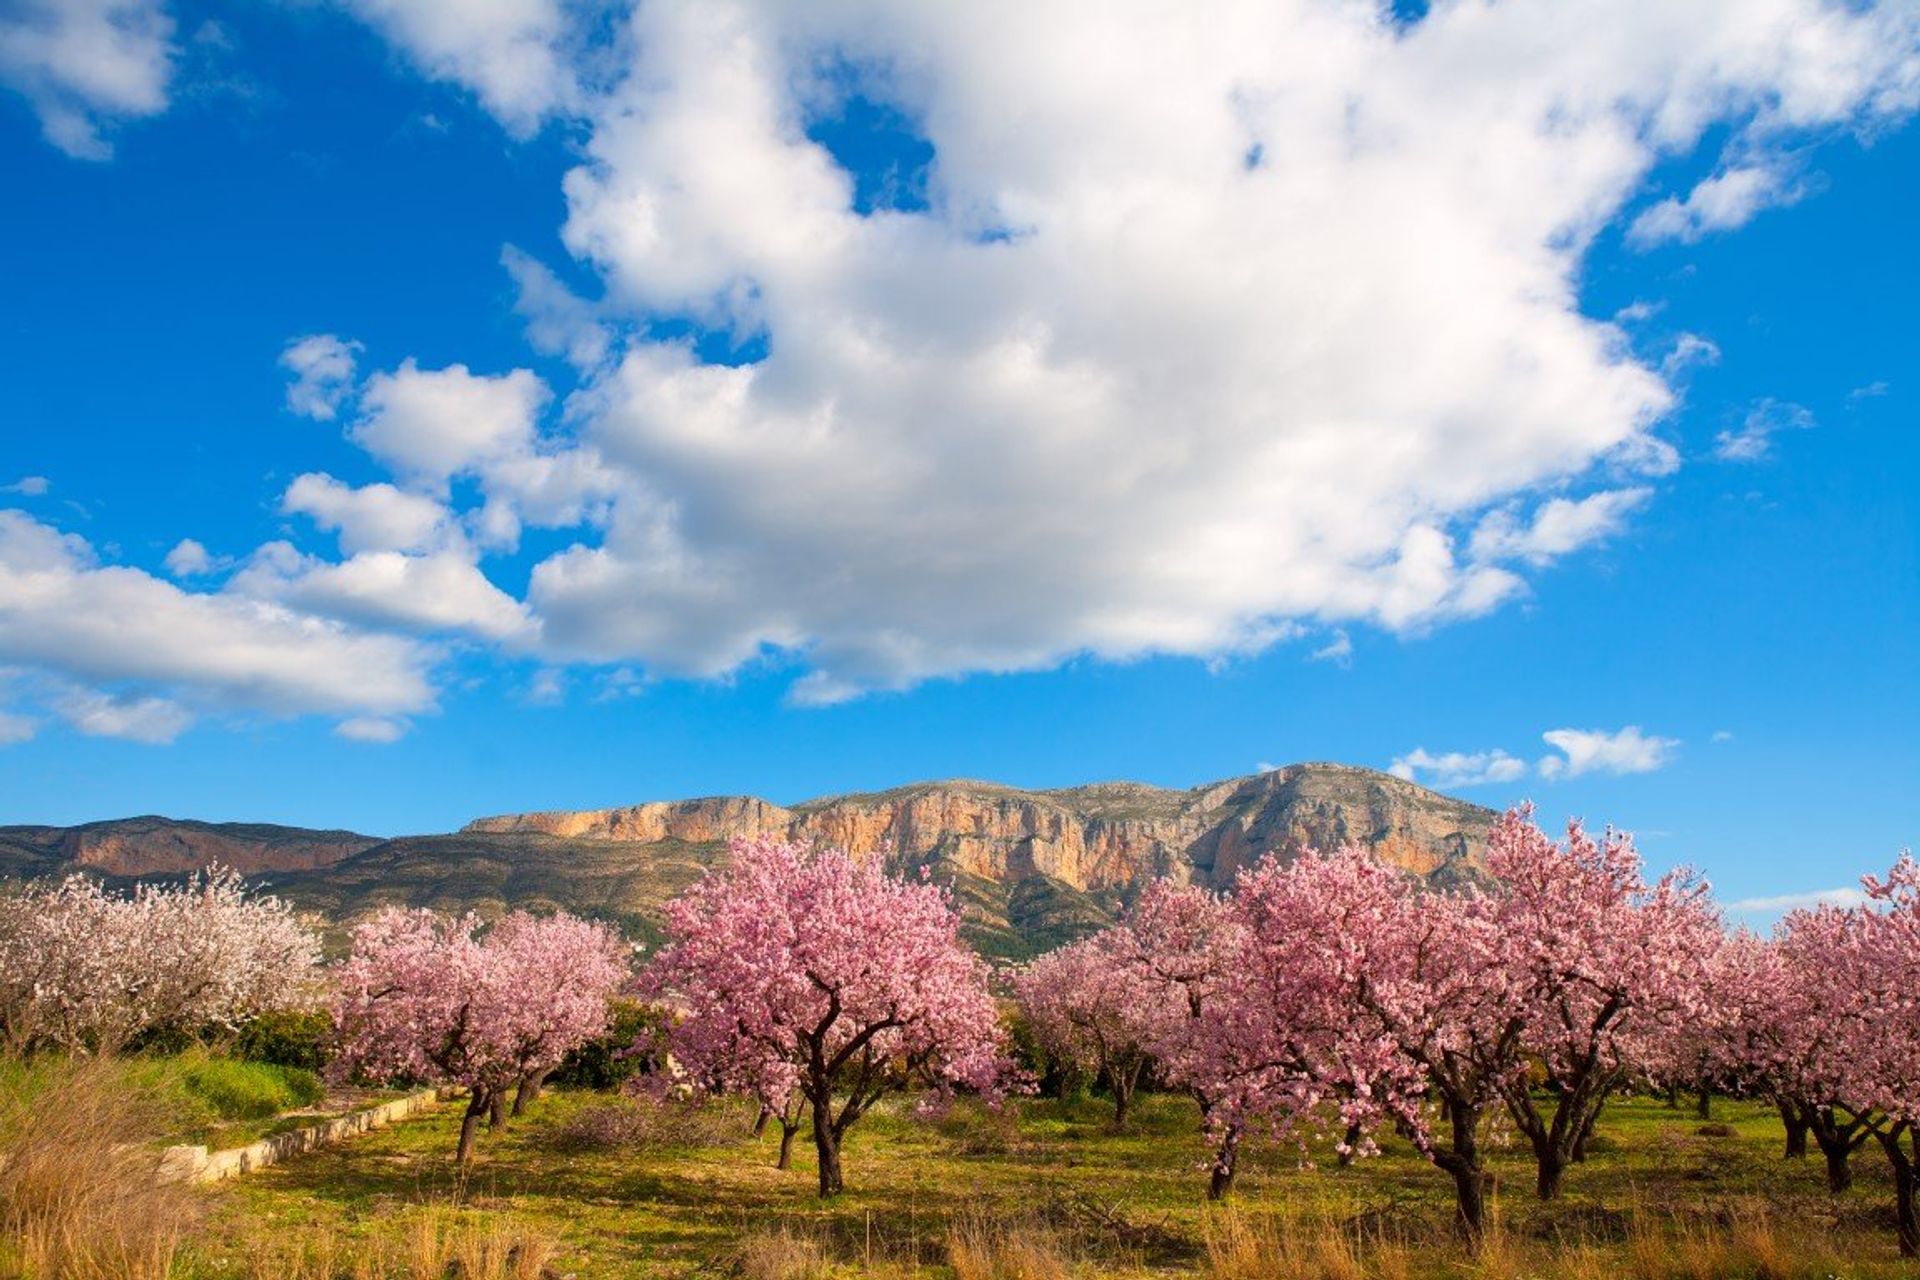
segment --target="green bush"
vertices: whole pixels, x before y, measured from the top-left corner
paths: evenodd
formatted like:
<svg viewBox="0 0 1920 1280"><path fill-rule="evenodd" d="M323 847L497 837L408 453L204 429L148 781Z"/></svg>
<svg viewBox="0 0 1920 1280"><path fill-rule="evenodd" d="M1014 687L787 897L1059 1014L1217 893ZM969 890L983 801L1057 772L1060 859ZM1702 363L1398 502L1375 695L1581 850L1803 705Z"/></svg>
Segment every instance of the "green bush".
<svg viewBox="0 0 1920 1280"><path fill-rule="evenodd" d="M181 1077L187 1093L203 1100L221 1120L247 1120L268 1118L288 1110L318 1103L325 1093L318 1075L308 1070L231 1059L209 1058L187 1065Z"/></svg>
<svg viewBox="0 0 1920 1280"><path fill-rule="evenodd" d="M261 1014L243 1027L235 1044L235 1052L244 1059L314 1072L322 1071L330 1060L333 1025L330 1014L324 1010L277 1010Z"/></svg>
<svg viewBox="0 0 1920 1280"><path fill-rule="evenodd" d="M614 1001L609 1031L569 1054L548 1080L555 1085L600 1090L613 1090L634 1077L647 1073L665 1050L666 1026L663 1013L654 1007L632 1001ZM640 1045L640 1052L628 1052Z"/></svg>

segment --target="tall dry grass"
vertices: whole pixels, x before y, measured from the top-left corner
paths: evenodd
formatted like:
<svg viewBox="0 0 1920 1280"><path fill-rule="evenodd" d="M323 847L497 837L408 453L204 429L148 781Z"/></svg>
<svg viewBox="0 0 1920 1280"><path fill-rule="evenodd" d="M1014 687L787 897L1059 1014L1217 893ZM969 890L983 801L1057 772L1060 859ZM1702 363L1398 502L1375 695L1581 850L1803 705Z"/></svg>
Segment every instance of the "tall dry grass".
<svg viewBox="0 0 1920 1280"><path fill-rule="evenodd" d="M170 1275L184 1238L197 1218L198 1203L189 1188L159 1184L157 1136L164 1131L164 1115L154 1096L131 1078L124 1065L110 1060L45 1058L30 1064L7 1063L5 1088L0 1090L0 1274L27 1280L163 1280Z"/></svg>
<svg viewBox="0 0 1920 1280"><path fill-rule="evenodd" d="M273 1240L254 1242L245 1252L243 1273L250 1280L542 1280L553 1275L562 1250L559 1239L549 1232L493 1213L434 1205L405 1215L371 1238L352 1240L325 1226L282 1233Z"/></svg>

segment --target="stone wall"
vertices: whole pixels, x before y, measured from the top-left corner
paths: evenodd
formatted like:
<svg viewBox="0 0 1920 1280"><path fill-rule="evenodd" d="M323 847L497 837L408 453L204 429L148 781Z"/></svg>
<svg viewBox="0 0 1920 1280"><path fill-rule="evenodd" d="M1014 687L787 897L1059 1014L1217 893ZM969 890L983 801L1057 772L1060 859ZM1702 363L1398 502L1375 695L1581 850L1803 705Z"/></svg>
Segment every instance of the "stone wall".
<svg viewBox="0 0 1920 1280"><path fill-rule="evenodd" d="M160 1159L159 1177L164 1181L215 1182L244 1174L390 1124L439 1105L450 1093L431 1088L374 1107L259 1140L246 1146L213 1152L204 1146L182 1145L167 1148Z"/></svg>

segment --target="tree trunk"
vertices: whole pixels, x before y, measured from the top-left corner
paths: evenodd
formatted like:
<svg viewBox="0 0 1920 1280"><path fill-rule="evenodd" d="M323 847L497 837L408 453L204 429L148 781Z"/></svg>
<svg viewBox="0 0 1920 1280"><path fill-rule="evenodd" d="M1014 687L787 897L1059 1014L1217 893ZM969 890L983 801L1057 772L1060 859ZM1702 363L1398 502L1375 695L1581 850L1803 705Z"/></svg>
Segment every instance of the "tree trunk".
<svg viewBox="0 0 1920 1280"><path fill-rule="evenodd" d="M1236 1123L1228 1128L1215 1155L1208 1192L1208 1199L1217 1201L1222 1200L1231 1193L1237 1170L1237 1158L1241 1136L1241 1127Z"/></svg>
<svg viewBox="0 0 1920 1280"><path fill-rule="evenodd" d="M1916 1170L1916 1156L1920 1156L1920 1134L1914 1135L1915 1155L1910 1156L1903 1146L1907 1125L1897 1125L1885 1131L1876 1130L1875 1134L1887 1156L1894 1175L1896 1229L1899 1252L1905 1259L1920 1256L1920 1218L1916 1212L1916 1178L1920 1176L1920 1170Z"/></svg>
<svg viewBox="0 0 1920 1280"><path fill-rule="evenodd" d="M1696 1114L1698 1119L1705 1121L1712 1119L1712 1095L1710 1086L1704 1083L1699 1086L1696 1104Z"/></svg>
<svg viewBox="0 0 1920 1280"><path fill-rule="evenodd" d="M481 1120L491 1108L487 1095L483 1090L476 1089L471 1093L469 1103L463 1118L457 1147L456 1160L462 1167L470 1161L475 1140Z"/></svg>
<svg viewBox="0 0 1920 1280"><path fill-rule="evenodd" d="M1468 1239L1477 1244L1484 1236L1488 1177L1481 1165L1477 1136L1481 1108L1449 1099L1446 1104L1451 1132L1450 1146L1445 1150L1436 1150L1432 1157L1435 1164L1450 1175L1455 1183L1458 1221Z"/></svg>
<svg viewBox="0 0 1920 1280"><path fill-rule="evenodd" d="M762 1136L773 1113L771 1109L763 1104L760 1108L752 1127L751 1133L754 1138L758 1138Z"/></svg>
<svg viewBox="0 0 1920 1280"><path fill-rule="evenodd" d="M1144 1059L1137 1059L1129 1063L1109 1066L1105 1072L1114 1097L1115 1111L1113 1124L1116 1129L1124 1129L1130 1116L1132 1102L1145 1064Z"/></svg>
<svg viewBox="0 0 1920 1280"><path fill-rule="evenodd" d="M1668 1110L1680 1110L1681 1086L1677 1081L1671 1081L1668 1086L1666 1104Z"/></svg>
<svg viewBox="0 0 1920 1280"><path fill-rule="evenodd" d="M522 1115L527 1107L538 1100L542 1092L548 1072L540 1071L522 1077L518 1084L510 1111L511 1116L518 1117Z"/></svg>
<svg viewBox="0 0 1920 1280"><path fill-rule="evenodd" d="M1573 1163L1584 1163L1587 1156L1588 1145L1604 1107L1604 1101L1590 1112L1575 1138L1570 1155Z"/></svg>
<svg viewBox="0 0 1920 1280"><path fill-rule="evenodd" d="M1805 1157L1807 1153L1808 1122L1788 1103L1776 1100L1776 1108L1782 1120L1785 1131L1783 1158L1792 1159Z"/></svg>
<svg viewBox="0 0 1920 1280"><path fill-rule="evenodd" d="M489 1127L494 1130L500 1130L506 1127L508 1102L505 1092L503 1090L489 1095Z"/></svg>
<svg viewBox="0 0 1920 1280"><path fill-rule="evenodd" d="M781 1122L781 1135L776 1169L785 1170L790 1168L792 1142L800 1127L798 1120L789 1123L783 1118Z"/></svg>
<svg viewBox="0 0 1920 1280"><path fill-rule="evenodd" d="M1362 1127L1358 1122L1347 1125L1337 1160L1338 1167L1343 1168L1350 1167L1355 1158L1355 1150L1363 1135Z"/></svg>
<svg viewBox="0 0 1920 1280"><path fill-rule="evenodd" d="M844 1181L840 1161L839 1136L834 1126L829 1099L823 1092L812 1100L813 1133L818 1160L819 1193L822 1198L829 1198L844 1191Z"/></svg>
<svg viewBox="0 0 1920 1280"><path fill-rule="evenodd" d="M1843 1194L1850 1189L1853 1179L1850 1163L1850 1151L1844 1143L1836 1145L1821 1142L1821 1147L1825 1161L1827 1179L1830 1192L1835 1195Z"/></svg>

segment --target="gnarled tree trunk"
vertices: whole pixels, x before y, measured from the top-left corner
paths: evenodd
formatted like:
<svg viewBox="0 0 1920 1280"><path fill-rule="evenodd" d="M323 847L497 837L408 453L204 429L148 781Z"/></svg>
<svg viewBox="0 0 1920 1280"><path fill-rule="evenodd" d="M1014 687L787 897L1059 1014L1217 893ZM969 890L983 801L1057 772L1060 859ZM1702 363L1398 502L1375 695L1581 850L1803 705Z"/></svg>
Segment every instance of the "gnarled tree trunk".
<svg viewBox="0 0 1920 1280"><path fill-rule="evenodd" d="M470 1161L476 1136L481 1122L491 1109L491 1099L487 1091L476 1088L471 1093L468 1105L463 1117L456 1153L456 1162L463 1166Z"/></svg>

